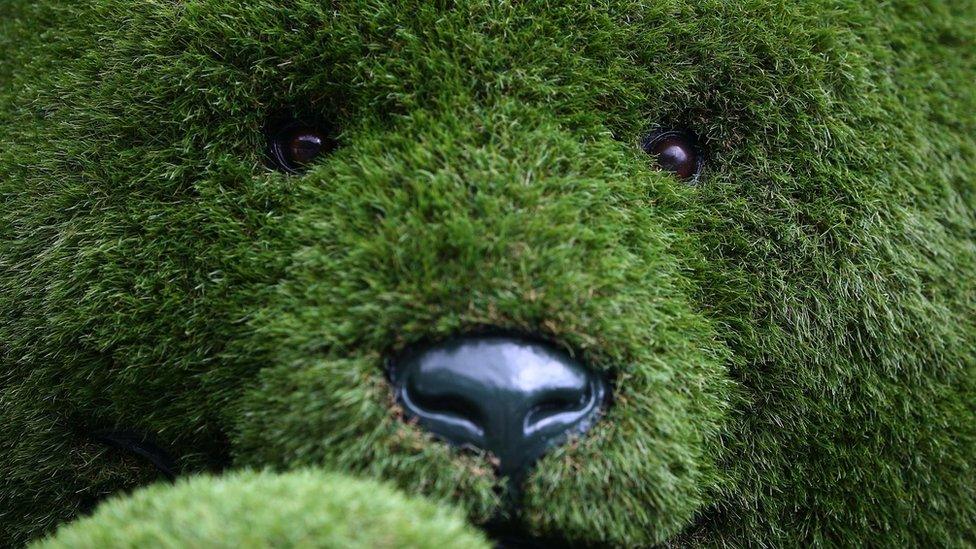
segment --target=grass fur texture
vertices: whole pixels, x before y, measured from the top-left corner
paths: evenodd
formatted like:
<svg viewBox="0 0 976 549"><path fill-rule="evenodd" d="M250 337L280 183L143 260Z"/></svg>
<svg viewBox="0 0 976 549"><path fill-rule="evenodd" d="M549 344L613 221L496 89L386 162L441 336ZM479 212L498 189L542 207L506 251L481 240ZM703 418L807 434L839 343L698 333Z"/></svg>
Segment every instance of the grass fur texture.
<svg viewBox="0 0 976 549"><path fill-rule="evenodd" d="M87 0L79 2L4 0L0 16L0 537L21 544L87 512L104 496L154 482L151 465L94 441L92 433L120 429L152 434L185 475L242 468L315 468L388 481L407 494L452 502L476 525L501 516L528 534L580 544L725 546L878 545L968 546L976 543L976 187L976 4L970 0L811 1L427 2L284 0ZM533 334L559 345L614 379L614 402L590 433L545 455L527 478L517 505L505 501L489 455L458 451L401 420L382 372L383 359L417 341L444 338L488 326ZM336 127L340 148L298 176L267 168L265 127L283 112ZM660 127L692 129L706 153L703 175L693 187L659 170L637 144ZM168 497L156 487L135 501Z"/></svg>
<svg viewBox="0 0 976 549"><path fill-rule="evenodd" d="M281 474L245 472L234 472L220 477L194 476L173 486L158 484L140 490L130 497L113 499L100 506L94 515L68 524L53 537L31 545L35 549L75 548L80 549L163 547L377 548L437 548L450 547L487 549L489 545L478 531L466 524L460 512L416 498L408 498L394 489L376 482L356 480L332 473L305 470Z"/></svg>

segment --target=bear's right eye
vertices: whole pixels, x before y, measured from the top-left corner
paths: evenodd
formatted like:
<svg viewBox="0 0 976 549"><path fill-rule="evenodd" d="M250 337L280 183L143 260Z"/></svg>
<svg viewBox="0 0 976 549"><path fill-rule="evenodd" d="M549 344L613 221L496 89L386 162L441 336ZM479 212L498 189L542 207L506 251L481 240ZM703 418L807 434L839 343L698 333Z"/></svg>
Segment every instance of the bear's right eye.
<svg viewBox="0 0 976 549"><path fill-rule="evenodd" d="M319 124L314 124L296 120L291 120L273 125L269 133L269 149L273 167L287 173L297 174L305 170L313 163L337 148L338 144L334 136L334 132Z"/></svg>

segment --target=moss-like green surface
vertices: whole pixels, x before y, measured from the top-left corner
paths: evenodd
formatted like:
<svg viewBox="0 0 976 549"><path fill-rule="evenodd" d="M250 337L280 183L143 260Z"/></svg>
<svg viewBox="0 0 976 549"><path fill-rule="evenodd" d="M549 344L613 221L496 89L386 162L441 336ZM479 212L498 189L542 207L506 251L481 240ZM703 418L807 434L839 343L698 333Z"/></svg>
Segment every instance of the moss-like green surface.
<svg viewBox="0 0 976 549"><path fill-rule="evenodd" d="M287 0L89 0L71 3L4 0L0 16L0 539L31 540L86 511L102 496L148 482L153 469L93 443L89 434L106 428L147 432L175 456L183 474L237 467L317 467L387 480L410 494L451 501L478 525L501 513L530 534L593 544L816 545L970 545L976 543L976 98L976 4L969 0L812 1L418 2ZM458 452L400 421L382 373L383 357L412 343L486 326L529 332L560 344L615 379L615 402L593 431L545 456L528 480L518 510L503 510L489 456ZM342 147L301 176L285 176L266 167L264 127L283 110L337 126ZM655 127L682 127L698 133L706 152L705 172L694 188L658 171L636 144Z"/></svg>
<svg viewBox="0 0 976 549"><path fill-rule="evenodd" d="M466 524L459 512L415 498L409 498L382 484L313 471L300 471L280 475L265 473L235 473L216 478L197 476L173 486L158 484L140 490L129 498L116 498L99 507L96 514L63 527L52 537L31 546L36 549L72 548L81 549L164 547L180 548L189 547L231 548L250 547L299 548L489 548L481 534Z"/></svg>

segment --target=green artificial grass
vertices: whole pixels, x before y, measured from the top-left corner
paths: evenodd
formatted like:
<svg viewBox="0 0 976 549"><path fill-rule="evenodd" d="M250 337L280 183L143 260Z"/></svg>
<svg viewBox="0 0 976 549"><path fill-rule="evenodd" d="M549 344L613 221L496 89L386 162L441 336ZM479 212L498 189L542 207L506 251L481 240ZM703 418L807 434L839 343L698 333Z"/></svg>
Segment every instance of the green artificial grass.
<svg viewBox="0 0 976 549"><path fill-rule="evenodd" d="M249 468L314 468L385 480L410 495L451 502L476 525L500 517L528 534L580 544L729 546L976 545L976 58L976 3L969 0L812 1L422 2L287 0L88 0L70 3L5 0L0 6L0 538L20 545L90 511L103 497L153 482L153 466L94 440L102 430L142 431L176 457L181 475ZM401 420L383 375L383 359L408 345L489 326L535 334L569 350L614 379L614 401L596 427L541 459L512 506L488 456L451 448ZM284 112L336 127L341 148L299 176L268 169L264 129ZM695 187L656 170L638 142L657 127L692 129L706 150L704 173ZM78 535L113 535L109 514L179 496L192 480L170 491L161 487L107 505ZM309 509L332 502L302 491Z"/></svg>
<svg viewBox="0 0 976 549"><path fill-rule="evenodd" d="M196 476L175 485L157 484L141 490L127 498L115 498L100 507L95 515L66 525L51 537L31 546L36 549L73 548L211 547L342 548L487 548L488 544L481 534L466 524L459 513L417 498L409 498L385 485L317 471L298 471L280 475L265 473L237 472L218 477Z"/></svg>

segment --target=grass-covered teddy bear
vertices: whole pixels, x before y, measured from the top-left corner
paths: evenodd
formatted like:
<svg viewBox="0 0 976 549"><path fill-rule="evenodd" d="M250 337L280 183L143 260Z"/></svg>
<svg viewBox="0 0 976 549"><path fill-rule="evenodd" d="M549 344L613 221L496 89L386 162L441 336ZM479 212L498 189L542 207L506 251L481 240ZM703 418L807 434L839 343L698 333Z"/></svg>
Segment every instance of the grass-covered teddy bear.
<svg viewBox="0 0 976 549"><path fill-rule="evenodd" d="M499 539L588 545L763 546L966 546L976 543L976 8L971 0L851 0L422 2L294 0L4 0L0 5L0 540L12 546L43 539L44 546L479 546Z"/></svg>

